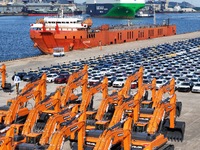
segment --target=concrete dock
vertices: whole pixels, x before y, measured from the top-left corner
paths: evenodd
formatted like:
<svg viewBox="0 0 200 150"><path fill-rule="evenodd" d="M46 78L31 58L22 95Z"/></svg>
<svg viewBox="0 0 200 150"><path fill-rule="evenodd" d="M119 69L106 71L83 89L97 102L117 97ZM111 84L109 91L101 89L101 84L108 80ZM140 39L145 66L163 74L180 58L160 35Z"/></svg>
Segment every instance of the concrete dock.
<svg viewBox="0 0 200 150"><path fill-rule="evenodd" d="M83 59L87 59L105 55L114 53L121 52L128 50L139 50L140 48L152 46L165 43L171 43L175 41L179 41L188 39L193 38L200 37L200 31L197 32L189 33L172 36L146 40L114 45L103 46L101 51L99 47L89 49L81 50L76 50L66 53L64 57L54 57L51 55L45 55L17 60L2 62L6 65L7 69L7 82L10 83L14 86L14 84L11 78L15 71L29 71L31 67L31 69L37 69L38 67L49 66L59 63L61 64L65 62L68 63L68 62ZM200 121L199 117L200 115L200 108L199 110L200 102L200 94L190 93L184 93L176 92L178 100L182 102L183 106L181 116L176 120L185 121L186 123L186 128L184 140L183 142L172 142L175 146L175 150L191 150L189 149L197 150L199 149L200 139L200 131L199 133ZM6 93L0 90L1 99L0 100L0 104L2 105L6 104L6 100L7 100L16 96L15 88L13 88L14 91L10 93ZM50 93L54 91L58 85L52 83L48 83L47 89L47 93ZM20 88L22 89L26 82L20 83ZM97 103L93 104L98 107Z"/></svg>

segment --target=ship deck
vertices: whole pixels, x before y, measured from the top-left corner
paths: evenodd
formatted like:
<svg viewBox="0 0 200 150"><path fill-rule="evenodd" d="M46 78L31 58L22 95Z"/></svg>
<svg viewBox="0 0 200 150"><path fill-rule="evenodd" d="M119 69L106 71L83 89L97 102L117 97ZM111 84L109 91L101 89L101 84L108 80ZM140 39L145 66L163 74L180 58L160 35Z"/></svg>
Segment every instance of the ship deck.
<svg viewBox="0 0 200 150"><path fill-rule="evenodd" d="M120 52L133 49L137 50L143 47L154 46L160 44L167 43L171 43L175 41L179 41L191 38L200 37L200 31L198 32L189 33L177 35L146 40L134 42L130 42L126 43L107 46L103 46L101 51L99 47L88 49L83 51L79 50L75 51L67 52L64 57L54 57L51 55L43 55L41 56L9 61L4 62L7 68L7 76L8 74L7 81L8 83L12 83L13 88L13 92L9 93L4 93L1 89L0 92L1 97L0 102L1 106L2 105L6 104L6 100L7 100L16 96L15 88L14 83L11 79L12 75L13 75L14 71L21 71L23 70L27 71L31 68L36 70L38 67L49 66L53 63L54 64L72 61L82 59L87 59L104 55L109 54ZM172 142L175 146L175 150L192 149L198 149L200 143L199 139L200 135L199 129L200 123L199 118L200 110L198 106L200 105L200 95L192 93L185 93L177 92L177 99L182 101L183 105L181 117L177 119L186 122L186 128L185 137L183 142ZM47 85L47 95L54 91L58 85L49 83ZM95 109L99 105L99 101L95 101L94 105ZM19 87L22 89L26 83L22 82ZM70 147L65 145L67 150Z"/></svg>

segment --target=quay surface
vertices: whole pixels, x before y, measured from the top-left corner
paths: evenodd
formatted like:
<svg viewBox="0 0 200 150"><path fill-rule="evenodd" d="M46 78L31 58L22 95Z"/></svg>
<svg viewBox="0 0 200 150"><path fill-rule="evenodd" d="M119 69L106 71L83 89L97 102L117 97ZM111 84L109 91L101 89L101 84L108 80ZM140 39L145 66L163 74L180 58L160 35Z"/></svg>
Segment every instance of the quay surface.
<svg viewBox="0 0 200 150"><path fill-rule="evenodd" d="M68 62L83 59L87 59L105 55L114 53L121 52L128 50L137 50L144 47L153 46L160 44L167 43L171 43L175 41L179 41L188 39L193 38L200 37L200 31L197 32L189 33L172 36L153 39L132 42L114 45L103 46L101 51L99 47L89 49L73 51L65 53L65 57L54 57L51 55L45 55L34 57L22 59L3 62L6 66L7 70L7 76L8 74L7 81L8 83L12 83L12 87L14 84L11 78L15 70L16 71L29 71L31 67L31 69L37 69L38 67L49 66L59 63L61 64L65 62L68 63ZM186 127L184 141L182 142L167 142L175 144L175 150L187 150L191 149L195 150L199 149L200 139L200 134L199 130L200 124L200 108L199 110L200 102L200 94L190 93L186 93L176 92L178 101L182 101L183 106L181 116L176 120L185 121L186 123ZM0 100L0 105L4 105L8 99L16 97L15 87L13 87L13 92L9 93L6 93L0 90L1 99ZM47 85L47 93L50 93L56 90L57 84L49 83ZM21 90L26 83L23 82L19 84ZM98 107L99 102L95 103L94 101L94 107Z"/></svg>

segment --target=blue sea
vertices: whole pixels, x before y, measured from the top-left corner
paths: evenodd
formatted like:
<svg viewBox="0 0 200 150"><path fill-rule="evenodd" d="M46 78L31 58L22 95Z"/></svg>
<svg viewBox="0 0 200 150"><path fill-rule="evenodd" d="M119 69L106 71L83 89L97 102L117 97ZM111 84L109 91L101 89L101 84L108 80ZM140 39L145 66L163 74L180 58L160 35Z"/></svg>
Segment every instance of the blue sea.
<svg viewBox="0 0 200 150"><path fill-rule="evenodd" d="M38 19L42 17L34 16L35 17L24 16L3 16L1 17L0 18L0 61L4 61L9 60L35 56L43 54L37 49L33 47L33 42L30 40L29 33L30 24L35 22L37 18ZM156 23L158 24L162 24L164 19L165 20L169 19L170 20L170 24L176 24L177 28L177 34L185 33L189 32L200 31L200 13L181 13L179 14L156 14ZM100 18L92 18L93 22L93 26L99 26L103 23L112 25L125 24L129 23L127 19L120 19ZM153 24L153 18L135 18L131 20L132 24L140 25Z"/></svg>

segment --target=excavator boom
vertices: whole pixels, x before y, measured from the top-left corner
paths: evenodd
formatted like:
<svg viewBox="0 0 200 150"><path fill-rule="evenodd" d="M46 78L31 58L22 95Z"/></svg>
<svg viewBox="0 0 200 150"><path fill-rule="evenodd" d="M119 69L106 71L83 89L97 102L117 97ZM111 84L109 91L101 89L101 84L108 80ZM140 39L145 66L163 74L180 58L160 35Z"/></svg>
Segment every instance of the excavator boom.
<svg viewBox="0 0 200 150"><path fill-rule="evenodd" d="M49 150L60 150L63 144L63 141L73 133L77 132L78 130L78 148L79 150L83 150L83 146L85 134L85 125L86 117L86 113L82 113L80 117L79 116L79 121L67 123L66 122L67 126L65 126L59 131L55 132L53 136L49 146L48 149Z"/></svg>

